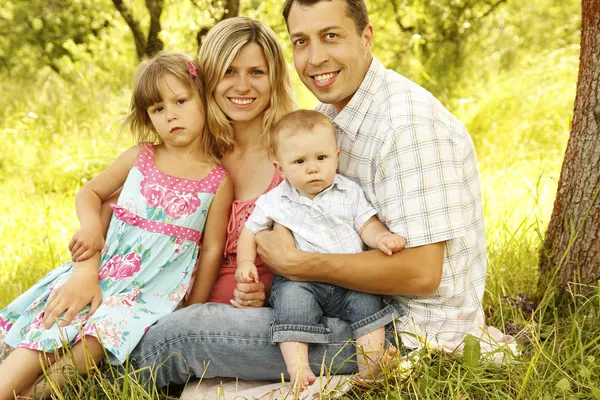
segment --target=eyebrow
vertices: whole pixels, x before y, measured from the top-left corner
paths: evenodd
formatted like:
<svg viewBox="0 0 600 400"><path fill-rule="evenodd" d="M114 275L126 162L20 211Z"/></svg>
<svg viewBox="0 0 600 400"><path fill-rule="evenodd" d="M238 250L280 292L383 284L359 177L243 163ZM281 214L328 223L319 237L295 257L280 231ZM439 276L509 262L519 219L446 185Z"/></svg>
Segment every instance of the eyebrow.
<svg viewBox="0 0 600 400"><path fill-rule="evenodd" d="M332 26L327 26L323 28L322 28L318 31L319 35L332 30L340 30L341 28L340 26L336 25L330 25ZM290 38L294 38L306 36L308 35L303 32L293 32L295 33L290 33Z"/></svg>
<svg viewBox="0 0 600 400"><path fill-rule="evenodd" d="M248 67L247 69L260 69L260 68L264 69L268 69L268 65L264 65L260 64L262 65L257 65ZM231 64L230 64L228 68L237 68L239 69L241 67Z"/></svg>

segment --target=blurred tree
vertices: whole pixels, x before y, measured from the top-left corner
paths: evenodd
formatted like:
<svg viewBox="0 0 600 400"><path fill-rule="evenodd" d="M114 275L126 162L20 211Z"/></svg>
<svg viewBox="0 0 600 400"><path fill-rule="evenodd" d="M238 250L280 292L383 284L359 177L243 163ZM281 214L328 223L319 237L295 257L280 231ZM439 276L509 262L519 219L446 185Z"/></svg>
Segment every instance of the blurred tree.
<svg viewBox="0 0 600 400"><path fill-rule="evenodd" d="M556 283L563 288L570 283L593 283L600 279L600 90L600 0L582 0L582 20L580 64L572 128L564 159L552 216L546 233L543 247L540 254L540 269L543 281L543 289Z"/></svg>
<svg viewBox="0 0 600 400"><path fill-rule="evenodd" d="M197 44L197 49L199 50L202 44L203 39L213 25L225 19L238 16L240 11L240 0L225 0L225 4L220 0L213 0L209 1L205 0L201 1L197 0L189 0L199 9L207 9L209 13L210 19L213 23L209 26L205 26L201 27L196 36Z"/></svg>
<svg viewBox="0 0 600 400"><path fill-rule="evenodd" d="M146 9L150 17L150 21L147 35L144 35L140 22L136 17L134 13L128 5L122 0L112 0L114 5L128 25L134 38L137 56L139 60L146 56L151 56L163 49L163 41L158 37L161 30L160 19L163 9L164 0L145 0Z"/></svg>
<svg viewBox="0 0 600 400"><path fill-rule="evenodd" d="M84 44L97 37L113 20L106 0L89 0L85 1L69 0L4 0L0 9L0 68L9 69L16 68L17 72L24 69L39 68L46 64L58 73L60 69L58 62L62 57L74 58L72 51L65 43Z"/></svg>

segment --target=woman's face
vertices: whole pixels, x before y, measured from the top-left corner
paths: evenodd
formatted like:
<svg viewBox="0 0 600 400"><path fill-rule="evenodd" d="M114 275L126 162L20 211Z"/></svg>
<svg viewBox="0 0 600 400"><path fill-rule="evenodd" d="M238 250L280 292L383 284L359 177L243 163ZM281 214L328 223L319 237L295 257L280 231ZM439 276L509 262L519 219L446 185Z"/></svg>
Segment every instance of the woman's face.
<svg viewBox="0 0 600 400"><path fill-rule="evenodd" d="M269 67L261 46L254 42L250 42L242 47L238 54L229 66L224 76L217 85L214 91L215 101L228 118L234 122L243 122L248 123L254 121L258 118L262 119L263 113L270 104L271 84L269 80Z"/></svg>

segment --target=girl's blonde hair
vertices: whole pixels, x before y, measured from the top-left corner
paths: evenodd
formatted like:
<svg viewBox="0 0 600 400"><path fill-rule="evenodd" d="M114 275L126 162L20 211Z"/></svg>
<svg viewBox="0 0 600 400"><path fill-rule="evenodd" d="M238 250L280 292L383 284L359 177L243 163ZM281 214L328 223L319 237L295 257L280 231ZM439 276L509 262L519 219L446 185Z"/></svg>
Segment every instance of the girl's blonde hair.
<svg viewBox="0 0 600 400"><path fill-rule="evenodd" d="M207 124L210 134L216 138L217 142L226 144L225 151L231 150L234 143L234 135L231 123L215 101L214 94L215 88L224 76L226 71L244 45L251 43L257 43L263 50L269 69L268 75L271 86L270 103L263 116L263 134L261 138L268 148L268 133L272 125L285 115L297 108L296 103L280 44L276 35L269 27L258 21L243 17L236 17L222 20L209 31L201 48L198 58L199 67L206 85L207 99Z"/></svg>
<svg viewBox="0 0 600 400"><path fill-rule="evenodd" d="M170 74L177 78L194 96L198 96L201 106L201 112L207 116L205 88L201 78L197 72L198 65L192 58L182 53L170 52L160 52L153 57L145 60L137 67L130 104L130 110L120 127L119 132L128 127L137 143L148 142L161 143L162 141L155 129L148 114L148 107L162 101L159 88L166 74ZM216 137L207 133L206 123L202 132L202 145L208 159L214 163L218 163L223 154L226 143L220 143Z"/></svg>

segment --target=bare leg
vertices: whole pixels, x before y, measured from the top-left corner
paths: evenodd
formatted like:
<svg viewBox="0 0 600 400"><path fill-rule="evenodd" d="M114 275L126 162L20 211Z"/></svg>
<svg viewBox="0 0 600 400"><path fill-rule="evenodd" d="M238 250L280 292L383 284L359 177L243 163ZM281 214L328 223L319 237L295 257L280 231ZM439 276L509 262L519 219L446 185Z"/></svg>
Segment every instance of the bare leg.
<svg viewBox="0 0 600 400"><path fill-rule="evenodd" d="M36 380L43 369L42 363L47 364L48 362L43 352L22 348L17 348L8 356L0 366L0 400L14 399L15 393L18 394L26 387L30 386Z"/></svg>
<svg viewBox="0 0 600 400"><path fill-rule="evenodd" d="M50 386L45 383L46 379L50 380L54 386L61 387L66 381L63 372L64 367L69 366L73 366L80 374L85 374L101 360L105 357L104 349L95 337L91 336L85 336L81 341L76 344L65 354L50 366L44 375L40 376L21 392L22 397L32 397L33 394L41 394L42 398L50 395L51 390Z"/></svg>
<svg viewBox="0 0 600 400"><path fill-rule="evenodd" d="M357 360L359 375L363 377L371 377L375 378L381 372L380 359L383 353L383 344L385 340L385 331L384 326L368 334L357 338L356 342L358 350L357 356Z"/></svg>
<svg viewBox="0 0 600 400"><path fill-rule="evenodd" d="M280 342L280 349L286 365L292 383L292 387L302 390L311 385L317 380L309 365L308 360L308 344L299 342Z"/></svg>

